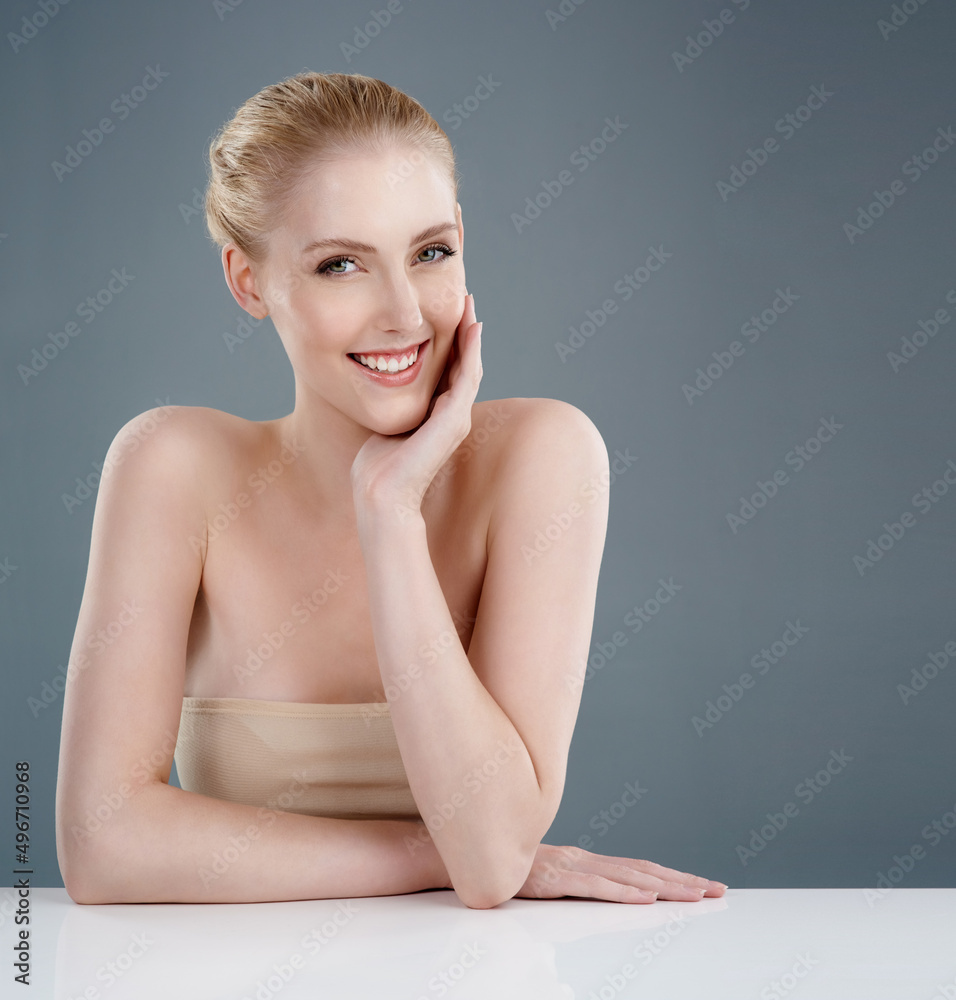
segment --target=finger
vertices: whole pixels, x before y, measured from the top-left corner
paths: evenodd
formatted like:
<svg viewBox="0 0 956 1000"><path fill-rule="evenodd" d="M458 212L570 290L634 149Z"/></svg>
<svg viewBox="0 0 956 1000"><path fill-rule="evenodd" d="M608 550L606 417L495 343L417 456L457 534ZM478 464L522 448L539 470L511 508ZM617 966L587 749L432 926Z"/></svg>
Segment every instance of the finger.
<svg viewBox="0 0 956 1000"><path fill-rule="evenodd" d="M607 860L638 867L649 874L655 875L664 881L704 888L706 890L726 889L726 886L722 883L663 866L649 861L624 858L608 857Z"/></svg>
<svg viewBox="0 0 956 1000"><path fill-rule="evenodd" d="M483 326L482 322L476 323L477 328L473 335L473 341L471 345L472 355L473 353L472 363L474 367L475 379L475 386L476 392L483 373L483 369L481 355L481 338Z"/></svg>
<svg viewBox="0 0 956 1000"><path fill-rule="evenodd" d="M480 332L481 324L476 323L460 334L460 343L464 345L459 352L459 356L450 374L450 392L454 405L470 411L478 391L482 375L482 368L480 352Z"/></svg>
<svg viewBox="0 0 956 1000"><path fill-rule="evenodd" d="M462 313L456 326L454 335L452 339L453 346L457 343L468 328L474 323L475 319L474 297L466 293L463 305Z"/></svg>
<svg viewBox="0 0 956 1000"><path fill-rule="evenodd" d="M468 295L462 317L455 331L443 371L435 390L430 406L429 416L439 397L447 394L450 398L445 406L461 407L470 411L479 387L481 376L480 343L472 343L478 339L478 335L473 329L475 325L474 295ZM472 379L462 378L462 373L467 370L475 371ZM458 386L463 380L467 384L463 387Z"/></svg>
<svg viewBox="0 0 956 1000"><path fill-rule="evenodd" d="M456 375L456 389L461 382L462 406L470 408L474 403L483 375L483 368L481 358L481 329L483 324L477 322L467 332L467 341L458 371Z"/></svg>
<svg viewBox="0 0 956 1000"><path fill-rule="evenodd" d="M722 883L715 882L672 869L647 861L625 858L606 857L595 855L598 866L592 869L601 872L600 862L607 862L623 870L638 871L654 881L640 883L657 889L662 899L689 901L697 901L705 895L712 896L722 896L727 887Z"/></svg>
<svg viewBox="0 0 956 1000"><path fill-rule="evenodd" d="M433 394L433 400L449 389L451 384L451 374L452 368L457 356L457 331L453 337L445 363L435 390Z"/></svg>
<svg viewBox="0 0 956 1000"><path fill-rule="evenodd" d="M633 867L633 863L628 863L629 859L614 859L597 856L594 861L587 863L587 870L606 878L648 890L657 892L661 899L695 902L701 899L705 891L703 887L687 885L679 881L664 879Z"/></svg>
<svg viewBox="0 0 956 1000"><path fill-rule="evenodd" d="M476 322L476 316L474 295L467 295L465 301L463 312L454 337L453 342L457 348L457 355L460 357L462 353L461 348L470 329Z"/></svg>
<svg viewBox="0 0 956 1000"><path fill-rule="evenodd" d="M473 294L470 298L470 308L466 310L466 314L470 313L469 322L463 324L460 329L458 339L461 368L470 368L474 370L476 379L480 380L481 366L481 330L484 324L477 321Z"/></svg>
<svg viewBox="0 0 956 1000"><path fill-rule="evenodd" d="M656 890L650 890L593 873L574 871L564 871L560 884L566 896L596 899L626 903L653 903L657 898Z"/></svg>

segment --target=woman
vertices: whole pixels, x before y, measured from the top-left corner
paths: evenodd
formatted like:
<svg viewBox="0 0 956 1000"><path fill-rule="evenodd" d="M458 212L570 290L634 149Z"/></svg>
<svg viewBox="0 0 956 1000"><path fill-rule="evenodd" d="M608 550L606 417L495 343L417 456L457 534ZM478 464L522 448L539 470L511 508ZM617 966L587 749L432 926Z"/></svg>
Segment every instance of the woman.
<svg viewBox="0 0 956 1000"><path fill-rule="evenodd" d="M211 143L206 215L232 295L251 317L271 318L294 369L296 406L286 417L254 423L205 407L162 407L130 420L111 443L101 480L64 708L57 801L57 854L67 890L76 902L257 901L395 894L448 886L470 907L488 908L510 898L573 895L628 902L721 896L726 886L654 864L540 844L559 806L587 656L607 520L607 490L586 489L608 471L608 454L598 430L579 409L557 400L521 398L475 403L482 372L475 297L465 292L462 221L452 149L445 133L416 101L380 81L360 75L302 73L262 91L244 104ZM168 785L174 752L182 788Z"/></svg>

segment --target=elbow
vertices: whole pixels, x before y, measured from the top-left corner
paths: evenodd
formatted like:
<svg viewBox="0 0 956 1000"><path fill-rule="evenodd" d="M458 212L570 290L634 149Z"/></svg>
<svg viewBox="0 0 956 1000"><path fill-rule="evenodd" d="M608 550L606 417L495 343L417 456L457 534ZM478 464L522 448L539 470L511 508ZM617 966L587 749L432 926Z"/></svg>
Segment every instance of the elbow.
<svg viewBox="0 0 956 1000"><path fill-rule="evenodd" d="M73 902L82 905L99 905L117 902L102 891L98 891L96 887L81 879L64 877L64 888Z"/></svg>
<svg viewBox="0 0 956 1000"><path fill-rule="evenodd" d="M66 852L59 851L60 857L59 863L65 889L71 900L77 904L92 905L116 902L109 894L108 888L98 876L94 859L83 852L74 850Z"/></svg>
<svg viewBox="0 0 956 1000"><path fill-rule="evenodd" d="M108 814L83 796L64 797L57 802L55 827L57 857L66 892L75 903L87 905L155 902L147 891L149 864L145 840L155 833L155 815L145 814L142 796L161 783L150 782L130 796L116 797Z"/></svg>
<svg viewBox="0 0 956 1000"><path fill-rule="evenodd" d="M516 896L528 880L534 857L534 850L526 857L515 854L516 862L509 867L489 865L478 871L472 871L452 881L452 885L461 902L470 909L490 909Z"/></svg>
<svg viewBox="0 0 956 1000"><path fill-rule="evenodd" d="M94 901L95 895L88 861L69 832L76 829L75 825L63 816L58 803L57 810L55 840L58 865L65 890L72 901L81 905Z"/></svg>
<svg viewBox="0 0 956 1000"><path fill-rule="evenodd" d="M127 898L121 898L117 890L117 866L111 850L111 839L103 828L91 834L81 826L68 820L57 824L56 842L58 862L65 890L73 902L84 905L94 905L133 901Z"/></svg>
<svg viewBox="0 0 956 1000"><path fill-rule="evenodd" d="M529 822L522 835L516 835L513 831L515 826L521 827L520 822L512 825L512 832L507 833L501 828L489 838L487 848L476 858L477 852L469 851L466 865L455 874L448 868L452 886L459 898L467 907L475 909L490 909L516 896L528 882L544 834L553 822L560 800L562 787L549 793L541 804L541 812Z"/></svg>
<svg viewBox="0 0 956 1000"><path fill-rule="evenodd" d="M495 886L488 883L466 887L454 887L458 897L470 910L490 910L514 897L517 890L510 892L500 886Z"/></svg>

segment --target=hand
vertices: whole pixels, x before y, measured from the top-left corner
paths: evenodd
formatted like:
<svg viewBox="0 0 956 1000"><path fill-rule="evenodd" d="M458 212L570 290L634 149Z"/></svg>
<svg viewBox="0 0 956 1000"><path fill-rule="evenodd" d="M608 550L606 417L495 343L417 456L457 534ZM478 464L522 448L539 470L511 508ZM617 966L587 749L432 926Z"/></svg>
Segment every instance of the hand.
<svg viewBox="0 0 956 1000"><path fill-rule="evenodd" d="M699 901L703 896L722 897L727 887L723 884L685 873L647 861L597 855L575 847L561 847L539 844L528 879L515 897L544 899L572 896L631 903L648 903L660 900Z"/></svg>
<svg viewBox="0 0 956 1000"><path fill-rule="evenodd" d="M357 506L370 501L378 505L390 505L404 519L420 511L422 498L437 473L471 431L471 412L482 376L480 349L481 324L475 321L474 295L466 295L463 312L443 371L429 405L427 415L415 430L390 436L373 433L359 450L351 467L351 482Z"/></svg>

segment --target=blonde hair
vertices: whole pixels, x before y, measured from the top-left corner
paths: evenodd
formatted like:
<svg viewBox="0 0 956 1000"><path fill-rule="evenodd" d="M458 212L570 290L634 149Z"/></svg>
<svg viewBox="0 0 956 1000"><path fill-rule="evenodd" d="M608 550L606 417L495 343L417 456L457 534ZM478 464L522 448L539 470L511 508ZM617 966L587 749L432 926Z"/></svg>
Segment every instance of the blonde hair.
<svg viewBox="0 0 956 1000"><path fill-rule="evenodd" d="M210 170L205 196L205 213L209 237L221 248L233 241L253 263L266 260L268 236L291 206L299 182L315 163L347 155L377 154L393 147L410 147L434 158L440 169L446 171L457 198L459 182L452 146L445 132L419 102L383 81L359 74L303 72L266 87L242 104L211 141L208 152Z"/></svg>

